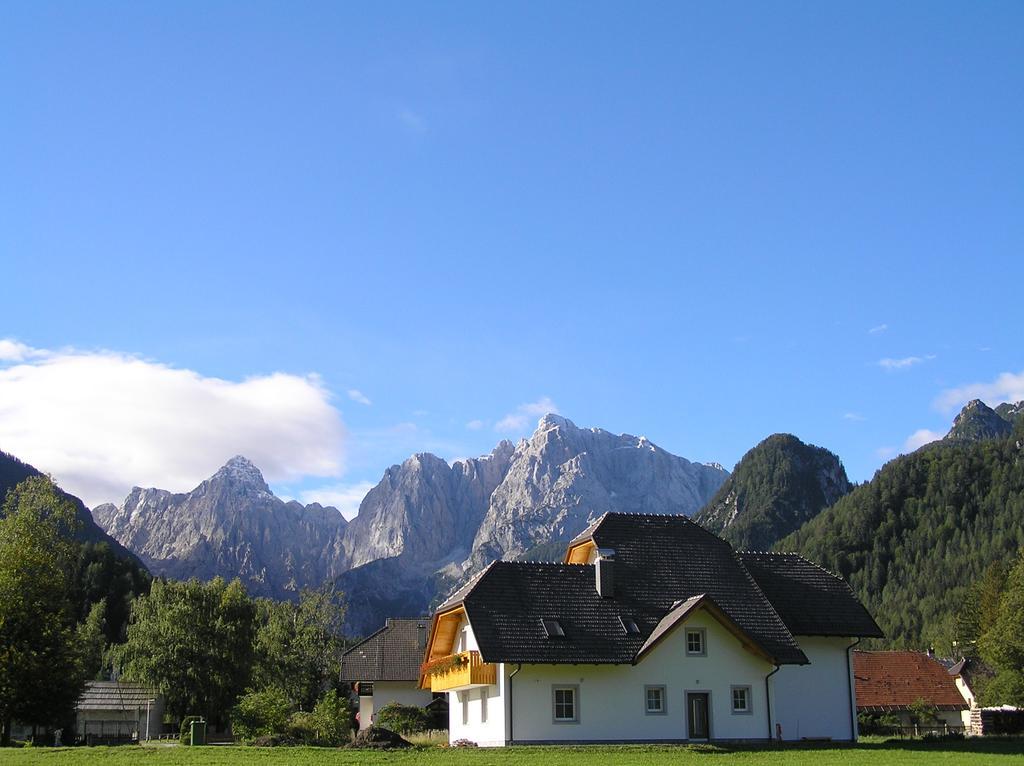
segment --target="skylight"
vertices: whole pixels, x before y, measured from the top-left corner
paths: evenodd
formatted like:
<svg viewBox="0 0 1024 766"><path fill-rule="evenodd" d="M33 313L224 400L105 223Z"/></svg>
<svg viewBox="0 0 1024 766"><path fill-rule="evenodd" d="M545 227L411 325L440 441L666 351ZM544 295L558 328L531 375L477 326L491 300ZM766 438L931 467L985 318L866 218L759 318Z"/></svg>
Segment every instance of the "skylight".
<svg viewBox="0 0 1024 766"><path fill-rule="evenodd" d="M558 620L552 619L541 619L542 626L545 632L547 638L565 638L565 633Z"/></svg>
<svg viewBox="0 0 1024 766"><path fill-rule="evenodd" d="M633 619L626 617L620 616L619 619L622 626L626 634L639 634L640 632L638 625Z"/></svg>

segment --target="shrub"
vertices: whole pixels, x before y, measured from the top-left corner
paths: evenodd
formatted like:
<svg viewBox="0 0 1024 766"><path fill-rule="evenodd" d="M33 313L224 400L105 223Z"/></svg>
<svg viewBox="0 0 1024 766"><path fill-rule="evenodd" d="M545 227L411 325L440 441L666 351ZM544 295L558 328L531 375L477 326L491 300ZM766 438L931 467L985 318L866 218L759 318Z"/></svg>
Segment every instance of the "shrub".
<svg viewBox="0 0 1024 766"><path fill-rule="evenodd" d="M423 708L413 705L403 705L393 702L382 707L374 716L374 724L378 726L405 734L423 731L429 727L430 719L429 713Z"/></svg>
<svg viewBox="0 0 1024 766"><path fill-rule="evenodd" d="M315 705L311 715L316 733L316 740L321 744L331 746L340 746L349 740L351 728L351 713L348 699L332 689L324 693Z"/></svg>
<svg viewBox="0 0 1024 766"><path fill-rule="evenodd" d="M287 729L289 738L299 743L310 745L314 744L324 746L339 746L348 742L351 728L351 717L347 699L338 695L336 691L330 689L317 702L312 712L297 711L288 718Z"/></svg>
<svg viewBox="0 0 1024 766"><path fill-rule="evenodd" d="M268 689L260 692L251 692L243 696L232 711L231 717L234 734L244 742L250 742L259 737L280 737L286 733L291 709L291 705L284 693L276 689Z"/></svg>

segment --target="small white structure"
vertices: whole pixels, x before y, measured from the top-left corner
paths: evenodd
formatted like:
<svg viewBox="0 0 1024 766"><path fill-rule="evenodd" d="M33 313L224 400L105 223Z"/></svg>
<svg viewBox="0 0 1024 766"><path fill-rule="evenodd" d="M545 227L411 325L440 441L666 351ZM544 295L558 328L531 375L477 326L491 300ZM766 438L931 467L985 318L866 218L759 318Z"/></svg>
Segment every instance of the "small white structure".
<svg viewBox="0 0 1024 766"><path fill-rule="evenodd" d="M76 706L76 733L78 740L87 744L103 744L119 742L140 741L158 737L163 731L162 719L164 710L163 697L153 690L137 684L109 681L91 681L86 683L85 689ZM65 742L69 739L65 732Z"/></svg>
<svg viewBox="0 0 1024 766"><path fill-rule="evenodd" d="M426 644L428 618L418 619L387 619L385 626L344 653L341 666L341 680L351 683L358 695L359 726L364 729L372 724L376 712L389 702L425 707L431 703L435 695L419 688L420 669Z"/></svg>
<svg viewBox="0 0 1024 766"><path fill-rule="evenodd" d="M678 741L801 739L856 740L856 707L849 650L860 636L881 636L881 631L843 581L801 557L787 554L736 554L728 544L682 516L610 513L602 517L570 544L563 564L495 562L450 598L434 615L421 685L449 693L449 737L494 746L516 743Z"/></svg>

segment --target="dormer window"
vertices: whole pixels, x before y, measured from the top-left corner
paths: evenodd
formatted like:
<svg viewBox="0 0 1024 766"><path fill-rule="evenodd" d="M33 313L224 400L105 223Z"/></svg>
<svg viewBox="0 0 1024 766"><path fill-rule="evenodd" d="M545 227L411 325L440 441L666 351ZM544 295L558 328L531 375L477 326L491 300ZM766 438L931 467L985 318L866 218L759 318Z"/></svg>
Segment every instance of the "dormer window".
<svg viewBox="0 0 1024 766"><path fill-rule="evenodd" d="M638 635L640 632L638 625L633 619L626 617L620 616L619 619L624 631L627 635Z"/></svg>
<svg viewBox="0 0 1024 766"><path fill-rule="evenodd" d="M558 620L554 619L541 619L541 623L547 638L564 638L565 634L563 629Z"/></svg>

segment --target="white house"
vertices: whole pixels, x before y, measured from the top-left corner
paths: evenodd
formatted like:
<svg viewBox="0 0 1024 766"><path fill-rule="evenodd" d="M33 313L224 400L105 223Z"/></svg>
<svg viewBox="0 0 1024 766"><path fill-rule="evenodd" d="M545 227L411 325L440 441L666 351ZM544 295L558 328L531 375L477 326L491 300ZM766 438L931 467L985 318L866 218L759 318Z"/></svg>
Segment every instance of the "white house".
<svg viewBox="0 0 1024 766"><path fill-rule="evenodd" d="M687 518L678 516L608 513L570 543L563 564L495 562L453 595L433 616L421 686L449 693L450 740L467 739L484 746L517 743L814 739L852 740L858 736L850 650L861 637L879 637L882 632L843 580L792 554L740 553Z"/></svg>
<svg viewBox="0 0 1024 766"><path fill-rule="evenodd" d="M432 702L434 694L419 687L420 668L426 644L428 619L387 619L385 626L345 652L342 657L340 680L350 682L358 695L360 729L370 726L376 713L385 705L394 702L404 705L427 706Z"/></svg>

